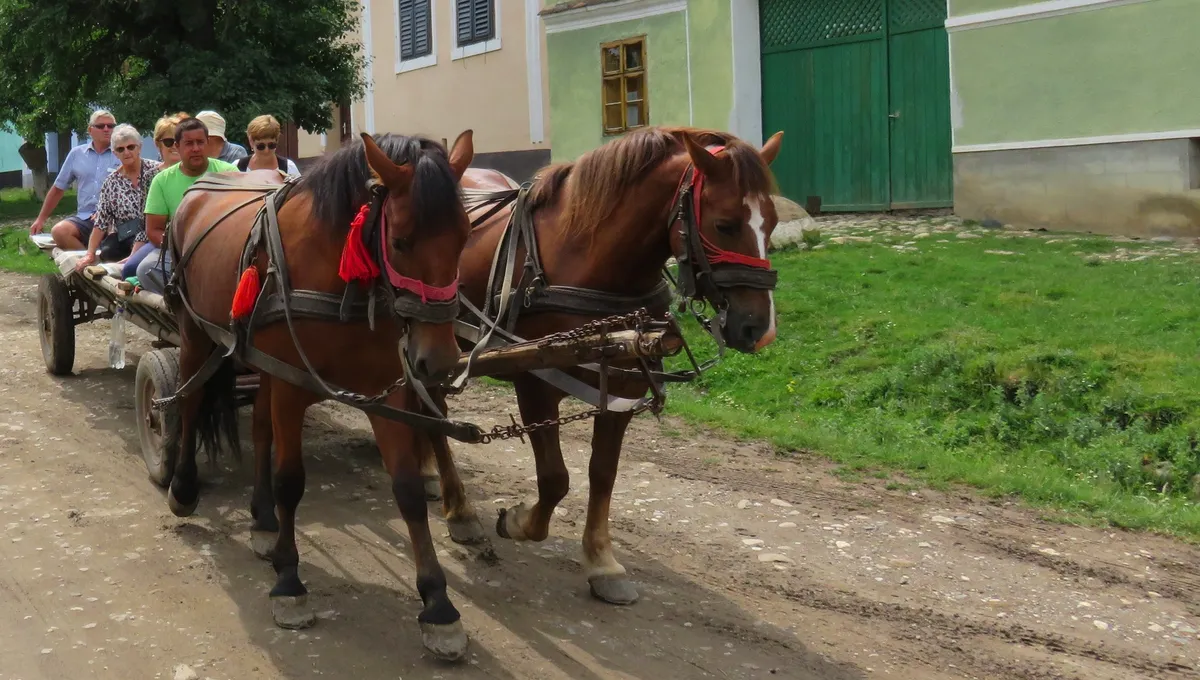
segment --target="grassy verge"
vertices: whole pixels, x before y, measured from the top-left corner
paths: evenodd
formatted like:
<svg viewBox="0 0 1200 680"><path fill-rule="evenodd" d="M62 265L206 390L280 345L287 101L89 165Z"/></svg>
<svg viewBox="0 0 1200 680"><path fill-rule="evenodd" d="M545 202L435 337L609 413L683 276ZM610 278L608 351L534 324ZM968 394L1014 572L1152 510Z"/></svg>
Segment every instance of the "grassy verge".
<svg viewBox="0 0 1200 680"><path fill-rule="evenodd" d="M781 283L776 299L780 317L780 339L759 356L731 355L698 383L673 390L669 409L691 420L717 426L738 435L769 440L783 451L815 450L859 473L899 470L932 484L966 483L994 495L1016 495L1032 503L1064 509L1073 517L1200 538L1200 449L1200 361L1196 360L1200 339L1200 256L1161 244L1122 244L1098 238L954 238L954 233L913 240L913 234L875 234L873 243L852 242L774 256Z"/></svg>
<svg viewBox="0 0 1200 680"><path fill-rule="evenodd" d="M52 273L57 271L53 261L47 256L39 252L38 248L29 241L28 225L23 222L0 222L0 269L20 273L35 274Z"/></svg>
<svg viewBox="0 0 1200 680"><path fill-rule="evenodd" d="M33 191L28 189L10 188L0 190L0 221L19 221L23 220L31 222L36 218L42 207L42 202L35 197ZM55 214L70 214L76 211L76 192L72 189L65 193L55 210Z"/></svg>

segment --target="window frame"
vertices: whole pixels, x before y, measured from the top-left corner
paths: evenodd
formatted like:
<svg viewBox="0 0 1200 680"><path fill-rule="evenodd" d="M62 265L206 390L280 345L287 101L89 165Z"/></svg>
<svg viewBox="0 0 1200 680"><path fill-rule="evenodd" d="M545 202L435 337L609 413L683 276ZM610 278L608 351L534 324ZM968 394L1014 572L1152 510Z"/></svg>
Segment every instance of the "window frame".
<svg viewBox="0 0 1200 680"><path fill-rule="evenodd" d="M404 59L402 56L400 0L394 0L394 15L395 73L399 74L437 65L437 0L414 0L414 2L427 2L429 6L429 54Z"/></svg>
<svg viewBox="0 0 1200 680"><path fill-rule="evenodd" d="M618 136L650 125L647 52L647 34L643 34L600 44L600 88L601 126L603 135L607 137ZM612 128L608 127L607 112L609 105L606 98L607 82L619 79L621 96L621 128ZM629 99L625 81L632 76L640 77L642 81L642 95L640 99L631 101L641 104L641 122L635 126L629 126L627 121ZM629 69L626 65L626 46L640 43L641 49L641 64L639 68ZM620 48L620 65L616 71L606 71L606 51L615 47Z"/></svg>
<svg viewBox="0 0 1200 680"><path fill-rule="evenodd" d="M488 3L491 10L491 19L492 37L463 44L459 43L458 23L457 25L459 2L475 2L480 0L451 0L451 29L453 44L451 55L451 61L455 61L495 51L502 49L502 26L499 0L482 0Z"/></svg>

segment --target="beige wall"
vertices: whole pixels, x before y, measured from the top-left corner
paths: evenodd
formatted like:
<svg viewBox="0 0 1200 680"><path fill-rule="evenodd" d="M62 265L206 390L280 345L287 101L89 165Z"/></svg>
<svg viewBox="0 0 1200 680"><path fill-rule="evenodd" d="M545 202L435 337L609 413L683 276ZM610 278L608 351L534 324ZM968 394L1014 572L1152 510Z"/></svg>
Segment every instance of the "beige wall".
<svg viewBox="0 0 1200 680"><path fill-rule="evenodd" d="M464 129L473 128L476 153L483 153L550 148L545 38L539 18L536 22L540 61L537 71L541 92L542 140L531 141L529 81L526 44L527 0L497 0L499 50L454 59L453 0L434 0L433 11L434 52L436 64L397 73L396 0L361 0L369 3L372 95L364 100L374 100L374 120L369 122L362 100L353 104L353 129L357 133L373 122L372 132L394 132L425 135L451 143Z"/></svg>

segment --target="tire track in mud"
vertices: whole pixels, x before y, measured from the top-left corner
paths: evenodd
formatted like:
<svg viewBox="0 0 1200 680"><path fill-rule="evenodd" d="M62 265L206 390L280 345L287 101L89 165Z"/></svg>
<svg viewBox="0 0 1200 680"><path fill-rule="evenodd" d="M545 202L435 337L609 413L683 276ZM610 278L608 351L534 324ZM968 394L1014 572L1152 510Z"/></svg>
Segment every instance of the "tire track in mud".
<svg viewBox="0 0 1200 680"><path fill-rule="evenodd" d="M1160 662L1143 655L1115 650L1062 635L1043 633L1018 624L1000 625L938 613L929 608L917 608L868 600L846 592L823 592L813 588L799 588L777 585L771 589L777 594L805 607L844 614L876 622L882 620L896 625L896 636L922 642L932 633L935 643L945 651L964 656L984 672L1019 672L1018 677L1034 679L1065 677L1059 672L1036 668L1029 664L987 657L979 658L963 644L965 638L988 638L1054 653L1070 655L1144 673L1157 678L1200 678L1193 666L1172 662Z"/></svg>
<svg viewBox="0 0 1200 680"><path fill-rule="evenodd" d="M962 666L988 676L1042 680L1088 677L1017 659L996 657L967 641L987 639L1051 654L1062 654L1163 679L1200 677L1200 672L1191 665L1156 660L1147 655L1116 649L1059 634L1044 633L1018 624L1002 625L937 612L930 608L919 608L874 601L843 591L823 591L813 588L777 584L769 586L773 593L802 607L851 617L873 623L885 621L892 625L895 638L955 656ZM627 445L630 459L653 463L666 475L781 499L797 504L818 505L851 512L881 505L885 501L864 489L857 498L742 470L721 467L714 469L684 455ZM958 536L1005 556L1040 566L1066 577L1092 577L1108 585L1119 585L1145 589L1147 585L1127 575L1130 568L1097 558L1096 565L1083 564L1069 558L1041 553L1002 533L984 528L956 525ZM1153 590L1200 610L1200 584L1191 589L1186 578L1153 581ZM719 582L703 571L691 574L715 588L737 588L750 598L762 598L738 582ZM921 512L907 497L897 497L903 512L915 521ZM640 535L636 522L617 522L614 517L614 527ZM1159 564L1178 570L1183 564ZM1025 530L1040 530L1035 524L1029 523ZM999 520L1014 525L1026 523Z"/></svg>
<svg viewBox="0 0 1200 680"><path fill-rule="evenodd" d="M1193 615L1200 615L1200 576L1190 573L1153 580L1133 578L1133 574L1138 574L1131 567L1100 558L1091 558L1095 564L1085 564L1061 555L1052 555L1030 548L1028 536L1023 541L999 532L984 529L969 529L964 527L959 529L969 540L991 548L1000 555L1013 557L1042 567L1069 578L1093 578L1107 585L1125 586L1143 591L1151 590L1184 604ZM1161 562L1154 565L1168 572L1185 570L1187 565L1166 562Z"/></svg>

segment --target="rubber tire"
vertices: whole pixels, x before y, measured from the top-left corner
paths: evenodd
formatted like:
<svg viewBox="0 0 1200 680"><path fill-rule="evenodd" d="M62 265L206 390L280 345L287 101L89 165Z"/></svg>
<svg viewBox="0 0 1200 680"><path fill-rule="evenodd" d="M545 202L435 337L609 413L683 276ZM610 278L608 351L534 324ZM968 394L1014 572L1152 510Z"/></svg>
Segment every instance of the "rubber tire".
<svg viewBox="0 0 1200 680"><path fill-rule="evenodd" d="M150 480L160 487L167 488L173 476L176 452L166 450L166 437L162 434L180 426L177 408L174 404L154 414L151 408L153 399L174 395L178 388L180 371L178 349L173 347L151 351L143 355L138 363L135 380L135 413L137 418L139 439L143 457ZM152 430L152 422L158 422L158 433Z"/></svg>
<svg viewBox="0 0 1200 680"><path fill-rule="evenodd" d="M44 274L40 280L38 294L38 324L42 353L47 369L52 375L61 376L68 375L72 372L76 349L75 342L72 295L62 277L56 274Z"/></svg>

